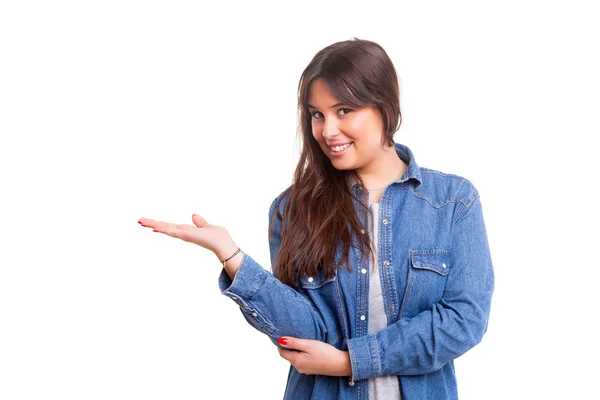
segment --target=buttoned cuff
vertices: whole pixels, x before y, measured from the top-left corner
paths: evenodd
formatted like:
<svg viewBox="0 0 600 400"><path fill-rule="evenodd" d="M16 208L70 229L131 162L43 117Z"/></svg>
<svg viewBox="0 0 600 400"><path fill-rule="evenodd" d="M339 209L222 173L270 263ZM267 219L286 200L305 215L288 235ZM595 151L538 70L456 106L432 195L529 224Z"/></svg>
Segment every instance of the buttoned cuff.
<svg viewBox="0 0 600 400"><path fill-rule="evenodd" d="M267 271L247 254L243 252L243 259L232 282L224 268L223 268L219 277L219 286L222 294L226 295L236 300L239 298L243 300L250 300L263 283L267 277ZM240 302L236 301L241 306Z"/></svg>
<svg viewBox="0 0 600 400"><path fill-rule="evenodd" d="M381 364L379 358L379 349L375 335L372 334L364 336L350 339L347 342L351 362L352 374L352 380L358 380L365 379L381 375Z"/></svg>
<svg viewBox="0 0 600 400"><path fill-rule="evenodd" d="M249 256L244 253L242 261L232 282L224 268L219 277L219 284L222 294L228 296L239 306L242 313L250 324L261 332L271 336L277 332L277 328L264 316L262 311L257 308L257 305L252 303L252 298L266 281L268 277L269 273L265 270Z"/></svg>

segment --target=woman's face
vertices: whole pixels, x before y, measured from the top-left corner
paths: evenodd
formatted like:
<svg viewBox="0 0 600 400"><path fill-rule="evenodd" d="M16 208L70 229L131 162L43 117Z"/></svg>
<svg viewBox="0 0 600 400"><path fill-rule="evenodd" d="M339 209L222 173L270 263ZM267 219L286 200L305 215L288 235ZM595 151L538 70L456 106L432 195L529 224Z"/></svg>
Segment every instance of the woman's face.
<svg viewBox="0 0 600 400"><path fill-rule="evenodd" d="M380 112L374 107L353 108L343 104L331 94L325 82L321 79L317 79L310 85L308 100L308 110L311 115L312 133L323 151L331 161L334 167L339 170L350 170L355 169L359 172L368 170L371 163L384 152L381 142L383 133L383 123Z"/></svg>

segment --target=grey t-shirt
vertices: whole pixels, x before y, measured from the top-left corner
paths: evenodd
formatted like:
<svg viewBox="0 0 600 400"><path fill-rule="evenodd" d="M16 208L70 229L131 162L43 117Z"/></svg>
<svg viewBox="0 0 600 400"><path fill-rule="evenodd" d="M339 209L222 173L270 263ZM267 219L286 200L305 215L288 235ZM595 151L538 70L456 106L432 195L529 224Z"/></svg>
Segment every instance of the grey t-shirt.
<svg viewBox="0 0 600 400"><path fill-rule="evenodd" d="M369 270L371 273L370 278L369 303L368 334L374 334L387 327L387 319L384 307L379 271L376 263L371 260ZM369 398L372 400L376 399L383 400L398 400L402 398L401 396L398 377L395 375L387 375L383 376L379 376L369 379ZM375 246L374 256L377 261L378 222L379 216L379 203L371 203L369 206L373 214L371 237Z"/></svg>

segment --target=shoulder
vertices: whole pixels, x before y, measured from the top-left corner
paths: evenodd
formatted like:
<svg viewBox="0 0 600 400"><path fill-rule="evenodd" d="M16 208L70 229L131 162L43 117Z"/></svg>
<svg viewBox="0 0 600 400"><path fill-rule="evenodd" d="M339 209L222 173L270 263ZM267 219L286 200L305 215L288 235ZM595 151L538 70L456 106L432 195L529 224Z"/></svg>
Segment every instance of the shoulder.
<svg viewBox="0 0 600 400"><path fill-rule="evenodd" d="M416 196L421 198L437 208L444 206L451 203L460 203L467 207L480 195L474 184L468 179L462 176L429 168L419 167L421 179L421 183L416 185L402 185L409 190Z"/></svg>
<svg viewBox="0 0 600 400"><path fill-rule="evenodd" d="M277 210L278 217L281 218L283 215L283 211L288 200L291 192L291 187L289 187L275 197L271 203L269 210L269 216L272 216L275 212Z"/></svg>

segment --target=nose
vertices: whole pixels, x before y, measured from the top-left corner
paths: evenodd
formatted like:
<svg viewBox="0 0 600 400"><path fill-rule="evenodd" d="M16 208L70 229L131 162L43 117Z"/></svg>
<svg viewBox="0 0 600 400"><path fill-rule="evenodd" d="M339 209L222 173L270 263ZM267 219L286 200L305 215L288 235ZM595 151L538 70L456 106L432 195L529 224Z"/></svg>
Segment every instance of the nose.
<svg viewBox="0 0 600 400"><path fill-rule="evenodd" d="M338 123L337 119L334 117L330 117L325 120L323 124L323 131L322 133L324 138L329 140L336 137L339 134Z"/></svg>

